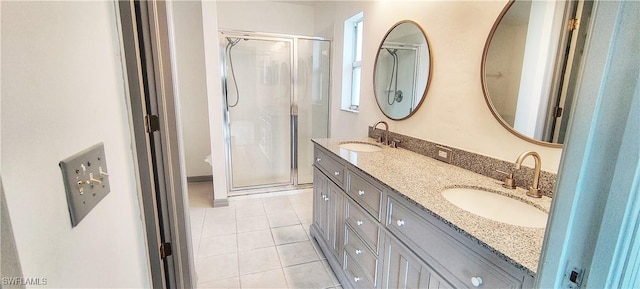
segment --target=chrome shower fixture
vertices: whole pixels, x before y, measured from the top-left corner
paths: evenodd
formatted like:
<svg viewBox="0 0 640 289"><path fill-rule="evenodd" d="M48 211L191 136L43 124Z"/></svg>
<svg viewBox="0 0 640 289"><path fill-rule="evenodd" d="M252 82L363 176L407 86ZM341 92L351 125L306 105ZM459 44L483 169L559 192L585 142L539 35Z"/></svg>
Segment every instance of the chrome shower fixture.
<svg viewBox="0 0 640 289"><path fill-rule="evenodd" d="M399 61L397 53L397 49L393 49L385 48L390 55L392 56L393 60L393 64L390 76L390 80L387 89L387 103L392 106L396 102L401 102L403 99L403 92L400 90L398 90L398 79ZM394 84L394 92L391 96L391 88Z"/></svg>

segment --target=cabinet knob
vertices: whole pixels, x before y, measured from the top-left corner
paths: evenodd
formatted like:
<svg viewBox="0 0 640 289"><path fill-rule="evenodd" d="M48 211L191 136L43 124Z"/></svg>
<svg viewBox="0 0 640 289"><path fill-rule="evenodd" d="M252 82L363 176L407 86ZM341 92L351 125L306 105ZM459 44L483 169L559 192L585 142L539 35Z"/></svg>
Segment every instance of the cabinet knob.
<svg viewBox="0 0 640 289"><path fill-rule="evenodd" d="M321 158L316 158L316 162L321 162Z"/></svg>
<svg viewBox="0 0 640 289"><path fill-rule="evenodd" d="M483 284L483 281L481 277L477 276L476 277L472 277L471 279L471 283L472 283L474 287L478 287Z"/></svg>
<svg viewBox="0 0 640 289"><path fill-rule="evenodd" d="M361 226L363 223L363 221L359 220L355 222L357 223L356 224L359 226Z"/></svg>
<svg viewBox="0 0 640 289"><path fill-rule="evenodd" d="M359 249L356 249L355 252L356 255L358 255L362 253L363 252Z"/></svg>
<svg viewBox="0 0 640 289"><path fill-rule="evenodd" d="M360 196L364 195L365 193L365 191L363 190L359 190L358 193Z"/></svg>
<svg viewBox="0 0 640 289"><path fill-rule="evenodd" d="M324 199L325 201L329 201L329 198L328 197L324 197Z"/></svg>
<svg viewBox="0 0 640 289"><path fill-rule="evenodd" d="M336 171L337 172L334 172L335 177L336 176L340 175L340 172Z"/></svg>
<svg viewBox="0 0 640 289"><path fill-rule="evenodd" d="M357 282L359 282L361 278L359 277L354 277L354 281Z"/></svg>
<svg viewBox="0 0 640 289"><path fill-rule="evenodd" d="M404 225L405 225L405 221L401 219L400 219L398 220L397 220L396 224L398 224L396 225L400 227Z"/></svg>

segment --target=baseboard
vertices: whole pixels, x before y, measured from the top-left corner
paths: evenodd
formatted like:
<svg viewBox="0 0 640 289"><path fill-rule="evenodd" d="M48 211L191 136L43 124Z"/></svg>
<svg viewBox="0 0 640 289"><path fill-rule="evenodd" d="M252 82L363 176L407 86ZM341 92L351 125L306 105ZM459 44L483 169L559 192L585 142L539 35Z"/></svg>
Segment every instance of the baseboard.
<svg viewBox="0 0 640 289"><path fill-rule="evenodd" d="M229 205L228 197L223 199L214 199L213 203L213 207L224 207Z"/></svg>
<svg viewBox="0 0 640 289"><path fill-rule="evenodd" d="M330 245L325 241L322 234L318 228L315 224L310 224L310 235L316 242L319 246L329 264L330 269L331 269L338 280L342 288L357 288L352 285L347 276L344 270L342 270L342 262L340 262L332 252ZM338 283L333 285L338 286Z"/></svg>
<svg viewBox="0 0 640 289"><path fill-rule="evenodd" d="M197 176L187 177L187 182L191 183L192 182L204 182L213 181L213 176L211 175L206 175L202 176Z"/></svg>

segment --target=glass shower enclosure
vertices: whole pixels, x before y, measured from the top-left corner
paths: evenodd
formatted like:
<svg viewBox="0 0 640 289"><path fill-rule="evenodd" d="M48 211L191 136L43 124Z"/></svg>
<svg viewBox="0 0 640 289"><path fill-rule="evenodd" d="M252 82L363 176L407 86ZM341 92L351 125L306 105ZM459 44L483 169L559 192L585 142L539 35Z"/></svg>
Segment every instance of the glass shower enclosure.
<svg viewBox="0 0 640 289"><path fill-rule="evenodd" d="M220 31L219 36L220 45L223 49L223 96L225 103L227 169L229 173L230 195L234 195L296 188L312 183L313 146L310 139L328 137L329 117L329 108L330 42L319 38L249 32Z"/></svg>

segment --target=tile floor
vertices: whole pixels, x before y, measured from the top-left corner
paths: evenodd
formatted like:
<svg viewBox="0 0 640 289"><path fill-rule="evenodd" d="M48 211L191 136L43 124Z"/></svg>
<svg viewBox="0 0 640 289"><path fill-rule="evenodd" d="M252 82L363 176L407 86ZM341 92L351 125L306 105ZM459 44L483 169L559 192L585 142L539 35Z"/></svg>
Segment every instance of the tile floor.
<svg viewBox="0 0 640 289"><path fill-rule="evenodd" d="M211 208L211 195L212 185L208 182L189 183L189 191L193 244L199 288L342 288L333 273L314 239L309 236L309 226L312 221L312 189L230 198L228 207Z"/></svg>

